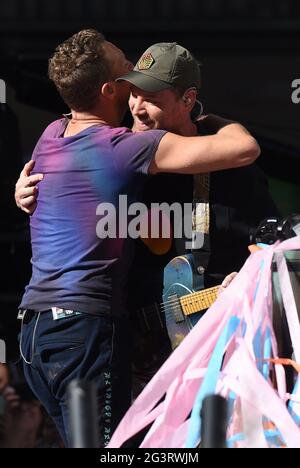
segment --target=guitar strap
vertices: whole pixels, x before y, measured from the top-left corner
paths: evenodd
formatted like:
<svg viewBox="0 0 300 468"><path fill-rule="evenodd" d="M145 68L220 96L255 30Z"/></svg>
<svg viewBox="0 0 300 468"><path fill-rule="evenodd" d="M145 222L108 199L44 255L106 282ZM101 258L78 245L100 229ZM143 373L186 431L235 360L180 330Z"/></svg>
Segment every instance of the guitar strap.
<svg viewBox="0 0 300 468"><path fill-rule="evenodd" d="M210 174L207 173L194 175L193 184L193 202L192 225L192 232L193 236L192 247L192 252L194 259L196 268L202 267L206 269L209 263L210 251L210 240L209 236L210 218L209 202L210 182Z"/></svg>

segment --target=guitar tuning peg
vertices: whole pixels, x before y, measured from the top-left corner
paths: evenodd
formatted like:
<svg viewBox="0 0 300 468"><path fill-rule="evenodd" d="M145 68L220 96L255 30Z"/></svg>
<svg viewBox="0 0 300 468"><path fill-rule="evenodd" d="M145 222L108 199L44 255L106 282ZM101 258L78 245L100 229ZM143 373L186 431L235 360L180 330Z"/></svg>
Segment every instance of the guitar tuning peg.
<svg viewBox="0 0 300 468"><path fill-rule="evenodd" d="M205 271L205 268L203 266L199 266L198 268L197 266L197 272L199 275L203 275Z"/></svg>

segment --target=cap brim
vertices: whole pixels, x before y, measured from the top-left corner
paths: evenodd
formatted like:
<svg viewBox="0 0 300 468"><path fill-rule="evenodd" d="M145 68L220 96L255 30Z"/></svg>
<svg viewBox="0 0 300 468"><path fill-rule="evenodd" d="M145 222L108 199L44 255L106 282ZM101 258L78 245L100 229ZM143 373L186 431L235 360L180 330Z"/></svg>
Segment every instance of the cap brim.
<svg viewBox="0 0 300 468"><path fill-rule="evenodd" d="M172 87L171 84L153 77L137 71L133 71L128 74L118 78L116 81L124 80L129 82L135 86L145 91L150 92L155 92L164 90Z"/></svg>

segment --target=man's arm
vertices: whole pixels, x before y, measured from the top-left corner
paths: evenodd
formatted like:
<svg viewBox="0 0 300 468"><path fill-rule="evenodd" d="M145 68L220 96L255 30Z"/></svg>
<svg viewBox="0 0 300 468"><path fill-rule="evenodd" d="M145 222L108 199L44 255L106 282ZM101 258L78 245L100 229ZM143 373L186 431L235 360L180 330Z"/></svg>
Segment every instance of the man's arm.
<svg viewBox="0 0 300 468"><path fill-rule="evenodd" d="M247 165L252 163L260 155L260 149L256 141L242 125L221 118L216 116L209 115L202 119L201 123L207 132L216 132L213 136L183 137L168 132L162 139L159 145L154 158L151 163L149 169L149 173L154 174L161 172L168 172L192 174L204 172L208 172ZM38 190L36 185L43 179L43 174L29 175L34 166L34 162L30 161L25 166L16 185L15 198L17 206L27 213L32 214L36 207L36 199Z"/></svg>
<svg viewBox="0 0 300 468"><path fill-rule="evenodd" d="M184 137L168 133L162 138L155 155L149 167L149 173L154 174L161 172L167 172L191 174L209 172L248 165L254 162L260 153L260 148L256 141L243 126L237 123L225 120L216 116L207 116L202 123L209 130L217 132L213 135L192 137Z"/></svg>
<svg viewBox="0 0 300 468"><path fill-rule="evenodd" d="M18 207L28 214L32 214L36 207L36 200L38 189L37 185L43 178L43 174L38 174L30 175L35 163L32 160L25 164L25 165L16 184L15 191L15 200Z"/></svg>

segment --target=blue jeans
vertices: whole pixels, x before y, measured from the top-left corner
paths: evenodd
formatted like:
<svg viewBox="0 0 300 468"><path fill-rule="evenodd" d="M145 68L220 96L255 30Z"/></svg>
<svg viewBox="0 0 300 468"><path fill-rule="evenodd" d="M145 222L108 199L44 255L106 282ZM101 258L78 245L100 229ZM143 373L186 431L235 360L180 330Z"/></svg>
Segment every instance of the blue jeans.
<svg viewBox="0 0 300 468"><path fill-rule="evenodd" d="M81 379L94 382L97 390L99 433L99 447L105 446L109 441L113 432L130 405L131 392L129 330L127 318L116 318L83 314L53 321L51 310L39 313L27 311L23 320L21 339L21 349L23 356L28 363L24 362L24 371L26 380L34 393L44 406L54 421L66 446L70 446L69 422L67 392L68 384L74 379Z"/></svg>

